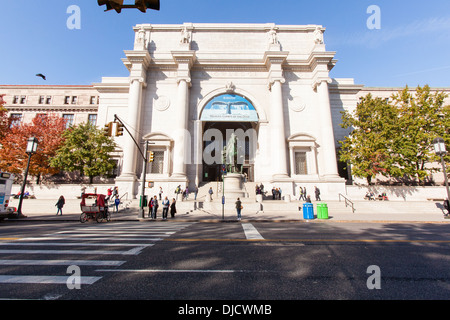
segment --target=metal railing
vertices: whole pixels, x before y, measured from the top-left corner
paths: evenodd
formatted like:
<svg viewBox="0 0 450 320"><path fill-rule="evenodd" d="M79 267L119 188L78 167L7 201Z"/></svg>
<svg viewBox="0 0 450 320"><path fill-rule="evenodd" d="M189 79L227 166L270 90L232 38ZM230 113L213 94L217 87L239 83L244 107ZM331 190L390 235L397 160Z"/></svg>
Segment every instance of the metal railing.
<svg viewBox="0 0 450 320"><path fill-rule="evenodd" d="M346 208L348 206L350 206L352 209L353 214L355 212L354 203L349 199L340 193L339 194L339 200L341 203L341 198L344 198Z"/></svg>

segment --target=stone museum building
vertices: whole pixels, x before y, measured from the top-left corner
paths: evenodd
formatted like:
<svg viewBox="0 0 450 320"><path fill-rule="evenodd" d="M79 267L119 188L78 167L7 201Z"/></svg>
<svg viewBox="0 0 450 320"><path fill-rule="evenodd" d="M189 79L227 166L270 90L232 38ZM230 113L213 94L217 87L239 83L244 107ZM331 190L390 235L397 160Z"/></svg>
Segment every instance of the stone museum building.
<svg viewBox="0 0 450 320"><path fill-rule="evenodd" d="M135 40L133 50L125 50L122 62L129 71L129 77L103 77L101 82L83 86L18 86L0 85L0 94L5 94L6 107L15 121L26 121L40 112L53 112L61 114L71 125L89 121L102 128L117 117L124 122L143 152L146 141L155 161L147 164L146 181L154 182L154 188L172 190L179 186L193 188L212 181L221 181L223 170L240 174L244 182L263 183L267 191L275 186L281 188L284 195L298 196L298 186L306 186L310 191L317 185L326 199L337 199L339 193L345 193L346 173L339 169L337 154L338 141L343 140L347 132L339 126L341 122L341 111L355 109L360 97L369 94L388 98L400 88L368 88L354 83L353 79L331 79L330 72L336 64L335 52L327 51L323 36L325 28L318 25L228 24L185 23L181 25L159 25L145 24L134 26ZM143 161L140 151L128 133L116 138L118 149L114 156L118 165L116 184L123 191L137 196L143 172ZM226 153L234 147L235 153L233 159ZM242 184L243 192L254 193ZM232 137L236 137L234 145L230 143Z"/></svg>

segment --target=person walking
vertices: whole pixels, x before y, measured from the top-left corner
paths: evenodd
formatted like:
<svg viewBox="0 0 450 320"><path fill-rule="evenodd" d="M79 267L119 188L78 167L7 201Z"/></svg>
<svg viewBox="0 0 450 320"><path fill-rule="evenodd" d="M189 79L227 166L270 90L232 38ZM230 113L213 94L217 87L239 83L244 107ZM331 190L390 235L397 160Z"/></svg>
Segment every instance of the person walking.
<svg viewBox="0 0 450 320"><path fill-rule="evenodd" d="M61 216L62 214L62 209L65 204L65 199L63 195L61 195L58 200L56 204L55 205L57 208L57 214L56 214L57 216L59 212Z"/></svg>
<svg viewBox="0 0 450 320"><path fill-rule="evenodd" d="M148 200L148 208L149 206L148 214L148 218L150 218L152 213L153 203L153 198L150 198L149 202Z"/></svg>
<svg viewBox="0 0 450 320"><path fill-rule="evenodd" d="M316 201L321 201L320 195L320 191L318 187L315 186L315 195Z"/></svg>
<svg viewBox="0 0 450 320"><path fill-rule="evenodd" d="M198 192L198 188L199 187L195 186L194 195L194 200L198 199L197 198Z"/></svg>
<svg viewBox="0 0 450 320"><path fill-rule="evenodd" d="M176 201L174 197L172 200L172 203L170 205L170 210L171 218L174 218L175 217L176 209Z"/></svg>
<svg viewBox="0 0 450 320"><path fill-rule="evenodd" d="M155 195L153 199L152 209L151 213L151 217L152 219L156 219L157 218L157 214L158 204L157 196Z"/></svg>
<svg viewBox="0 0 450 320"><path fill-rule="evenodd" d="M444 200L443 206L446 211L447 209L447 213L446 214L444 210L444 215L445 217L449 216L450 212L450 204L449 199L445 199L447 200Z"/></svg>
<svg viewBox="0 0 450 320"><path fill-rule="evenodd" d="M169 201L167 197L167 195L164 200L162 202L163 207L162 216L163 220L167 220L167 216L169 208Z"/></svg>
<svg viewBox="0 0 450 320"><path fill-rule="evenodd" d="M303 188L300 186L299 192L300 196L299 197L299 201L303 200L307 200L304 198L303 192Z"/></svg>
<svg viewBox="0 0 450 320"><path fill-rule="evenodd" d="M119 195L116 195L114 201L115 208L115 212L118 213L119 211L118 207L119 207L120 202Z"/></svg>
<svg viewBox="0 0 450 320"><path fill-rule="evenodd" d="M239 197L238 199L237 197L237 201L235 202L237 213L237 220L241 220L241 211L243 208L242 204Z"/></svg>
<svg viewBox="0 0 450 320"><path fill-rule="evenodd" d="M210 197L211 202L213 200L212 197L213 191L211 186L208 192Z"/></svg>
<svg viewBox="0 0 450 320"><path fill-rule="evenodd" d="M160 187L159 192L159 200L162 200L162 194L163 192L162 187Z"/></svg>

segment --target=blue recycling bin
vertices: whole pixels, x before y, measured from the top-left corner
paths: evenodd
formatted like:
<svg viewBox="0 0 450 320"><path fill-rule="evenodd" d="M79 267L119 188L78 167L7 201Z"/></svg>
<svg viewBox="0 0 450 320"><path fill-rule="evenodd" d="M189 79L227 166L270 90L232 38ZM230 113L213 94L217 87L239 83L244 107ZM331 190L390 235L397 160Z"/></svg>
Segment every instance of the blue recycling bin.
<svg viewBox="0 0 450 320"><path fill-rule="evenodd" d="M315 219L314 218L314 213L313 204L311 203L304 203L303 206L303 218L309 220Z"/></svg>

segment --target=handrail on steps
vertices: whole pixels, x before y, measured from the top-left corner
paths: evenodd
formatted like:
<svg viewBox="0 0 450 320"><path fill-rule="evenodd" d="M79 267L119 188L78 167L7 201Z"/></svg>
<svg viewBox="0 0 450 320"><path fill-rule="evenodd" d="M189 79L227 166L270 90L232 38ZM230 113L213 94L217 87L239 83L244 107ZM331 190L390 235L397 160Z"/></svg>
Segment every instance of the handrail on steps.
<svg viewBox="0 0 450 320"><path fill-rule="evenodd" d="M353 214L355 212L354 203L346 197L340 193L339 194L339 200L341 203L341 197L345 199L345 204L346 208L347 206L351 206Z"/></svg>

